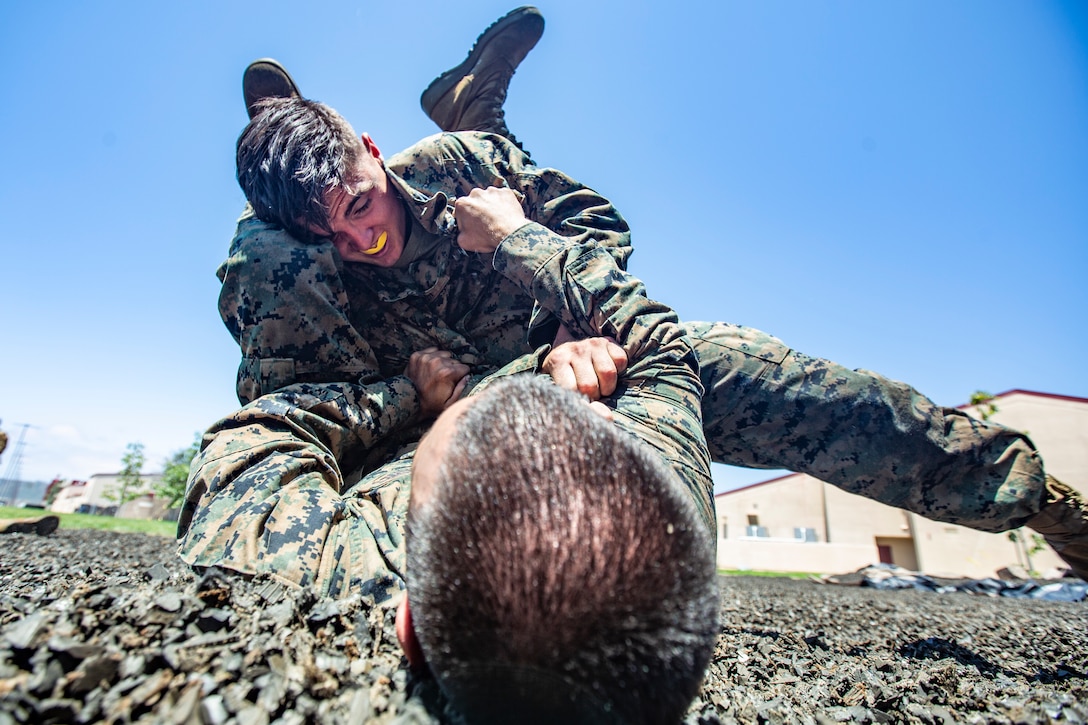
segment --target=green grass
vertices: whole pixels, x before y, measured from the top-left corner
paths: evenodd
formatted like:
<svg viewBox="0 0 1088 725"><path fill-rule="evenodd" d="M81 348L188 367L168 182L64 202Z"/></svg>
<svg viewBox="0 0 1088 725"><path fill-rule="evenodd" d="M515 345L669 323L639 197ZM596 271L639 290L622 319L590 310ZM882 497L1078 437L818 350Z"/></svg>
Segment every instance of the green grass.
<svg viewBox="0 0 1088 725"><path fill-rule="evenodd" d="M171 537L176 537L177 523L168 521L139 519L127 519L89 514L55 514L49 511L0 506L0 519L31 518L46 515L57 515L60 519L60 527L71 529L94 529L120 532L139 533Z"/></svg>
<svg viewBox="0 0 1088 725"><path fill-rule="evenodd" d="M818 574L803 572L787 572L756 570L731 570L719 569L717 574L725 576L744 576L767 577L798 579L807 579L814 576L819 576Z"/></svg>

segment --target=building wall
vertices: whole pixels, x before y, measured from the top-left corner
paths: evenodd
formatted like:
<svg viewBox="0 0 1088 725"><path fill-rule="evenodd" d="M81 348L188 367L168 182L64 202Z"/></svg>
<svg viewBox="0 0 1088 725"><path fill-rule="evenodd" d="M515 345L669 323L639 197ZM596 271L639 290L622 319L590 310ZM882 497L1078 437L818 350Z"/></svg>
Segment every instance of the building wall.
<svg viewBox="0 0 1088 725"><path fill-rule="evenodd" d="M1024 548L1010 541L1007 533L991 534L933 521L847 492L803 474L794 474L716 496L718 523L718 564L719 568L836 573L852 571L879 561L881 545L895 564L941 576L988 577L1004 566L1026 565ZM990 419L1028 432L1043 456L1049 472L1081 491L1088 491L1088 400L1011 390L994 400L997 410ZM1031 566L1040 572L1064 565L1060 558L1048 548L1031 556ZM816 541L802 541L795 537L795 527L815 529ZM756 517L761 530L748 532L748 516Z"/></svg>
<svg viewBox="0 0 1088 725"><path fill-rule="evenodd" d="M995 398L996 411L989 419L1027 433L1042 454L1047 472L1083 493L1088 493L1088 400L1020 391L1012 391ZM968 412L978 415L975 410L968 408Z"/></svg>
<svg viewBox="0 0 1088 725"><path fill-rule="evenodd" d="M719 538L737 539L745 537L750 517L754 517L757 525L766 529L767 537L775 539L794 539L794 527L804 527L816 530L820 541L826 541L826 532L822 512L822 484L814 479L808 479L796 475L784 477L768 484L774 486L774 496L768 496L763 488L755 487L739 490L733 495L716 499Z"/></svg>
<svg viewBox="0 0 1088 725"><path fill-rule="evenodd" d="M161 474L149 474L141 477L140 497L121 505L107 496L107 491L120 492L120 474L95 474L80 485L69 485L60 491L50 508L57 513L75 513L81 510L97 513L97 512L117 507L116 516L122 518L138 518L147 519L160 518L164 510L162 502L157 500L153 492L155 484L161 481Z"/></svg>
<svg viewBox="0 0 1088 725"><path fill-rule="evenodd" d="M52 511L59 513L73 513L77 511L82 503L93 500L94 491L87 491L89 481L74 481L59 491L50 507Z"/></svg>
<svg viewBox="0 0 1088 725"><path fill-rule="evenodd" d="M873 538L878 550L878 561L892 563L914 571L920 568L913 538L909 537L882 537L878 536ZM881 547L886 547L891 558L886 559L881 555Z"/></svg>
<svg viewBox="0 0 1088 725"><path fill-rule="evenodd" d="M897 538L902 537L910 537L910 525L908 513L902 510L875 502L870 499L846 492L833 485L820 482L826 488L829 512L828 517L830 523L832 543L866 544L876 546L873 542L875 537ZM803 476L814 481L818 480L808 476Z"/></svg>
<svg viewBox="0 0 1088 725"><path fill-rule="evenodd" d="M1008 533L991 534L960 526L937 522L912 514L915 546L918 559L918 568L934 576L966 576L976 578L992 577L998 569L1012 565L1027 566L1023 552L1008 537ZM1031 567L1042 572L1066 565L1048 546L1043 551L1031 555ZM1024 529L1017 532L1031 538L1034 534L1030 530Z"/></svg>

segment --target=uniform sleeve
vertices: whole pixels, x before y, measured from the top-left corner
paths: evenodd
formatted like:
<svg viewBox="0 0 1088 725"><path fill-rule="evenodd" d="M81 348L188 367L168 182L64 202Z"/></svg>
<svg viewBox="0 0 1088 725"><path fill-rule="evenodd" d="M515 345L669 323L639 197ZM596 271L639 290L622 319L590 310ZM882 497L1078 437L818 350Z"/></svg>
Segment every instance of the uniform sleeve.
<svg viewBox="0 0 1088 725"><path fill-rule="evenodd" d="M613 337L624 347L630 362L628 375L670 362L686 366L697 372L697 361L672 309L648 298L642 281L618 267L606 251L592 244L572 245L558 241L538 223L528 223L509 236L497 248L494 260L495 268L531 295L541 306L557 316L577 338L601 335ZM695 390L702 391L696 379Z"/></svg>
<svg viewBox="0 0 1088 725"><path fill-rule="evenodd" d="M256 219L247 211L238 224L229 255L217 272L222 284L219 300L220 317L240 347L242 355L237 381L237 393L242 405L292 383L350 381L366 384L382 379L372 349L348 320L349 301L340 274L339 259L330 243L304 244L282 230Z"/></svg>
<svg viewBox="0 0 1088 725"><path fill-rule="evenodd" d="M351 384L297 384L263 396L214 425L203 437L202 449L193 462L178 527L180 556L189 564L202 567L221 566L247 574L268 573L295 584L308 585L338 557L329 547L329 536L347 513L344 495L347 483L359 479L360 469L371 448L414 418L419 403L411 382L387 381L364 386ZM410 405L396 405L393 401L408 401Z"/></svg>
<svg viewBox="0 0 1088 725"><path fill-rule="evenodd" d="M557 169L535 165L525 154L506 138L487 135L486 139L494 143L502 155L509 186L523 195L522 203L527 217L552 234L553 242L574 246L593 245L607 251L619 269L625 269L632 250L630 228L626 221L610 201L592 189ZM541 329L552 330L546 323L555 312L538 303L530 321L528 340L533 346L551 341L534 332Z"/></svg>
<svg viewBox="0 0 1088 725"><path fill-rule="evenodd" d="M504 239L495 252L494 267L529 293L543 307L555 315L577 336L605 335L615 338L624 348L630 361L617 392L608 399L617 414L617 422L654 449L670 464L688 490L709 532L714 535L713 492L709 455L702 428L701 401L703 391L698 374L698 359L672 308L647 298L643 282L618 267L611 255L596 245L568 245L554 239L548 230L531 222Z"/></svg>
<svg viewBox="0 0 1088 725"><path fill-rule="evenodd" d="M472 189L493 186L506 186L520 193L526 216L548 232L557 244L578 245L591 244L607 251L619 268L624 269L632 252L630 228L623 216L609 200L591 188L556 169L537 165L514 144L501 135L472 132L444 133L427 139L394 158L392 164L409 183L428 189L438 176L453 187L446 190L457 196L467 195ZM549 311L537 305L531 317L527 332L528 342L534 347L551 341L555 328Z"/></svg>
<svg viewBox="0 0 1088 725"><path fill-rule="evenodd" d="M520 163L524 157L514 156L511 166L516 172L512 186L524 195L523 205L526 211L526 216L562 238L563 243L582 245L591 242L607 250L620 268L625 269L632 250L630 229L626 221L611 202L593 190L556 169Z"/></svg>
<svg viewBox="0 0 1088 725"><path fill-rule="evenodd" d="M507 186L522 194L526 215L569 243L576 244L594 243L609 250L619 266L624 269L632 250L629 225L611 202L588 186L553 168L537 165L511 141L496 134L473 132L452 132L429 137L390 158L387 165L413 187L433 193L440 190L455 197L467 195L472 189L493 186Z"/></svg>

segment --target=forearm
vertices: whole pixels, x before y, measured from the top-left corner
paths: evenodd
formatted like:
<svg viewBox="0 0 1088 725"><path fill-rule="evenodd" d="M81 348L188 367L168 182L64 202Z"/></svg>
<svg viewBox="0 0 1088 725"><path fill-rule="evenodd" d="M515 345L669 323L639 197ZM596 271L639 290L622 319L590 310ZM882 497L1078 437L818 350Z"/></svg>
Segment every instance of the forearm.
<svg viewBox="0 0 1088 725"><path fill-rule="evenodd" d="M457 185L456 196L465 196L474 188L493 186L506 186L520 193L527 216L575 244L583 244L591 241L610 250L619 265L623 268L631 251L630 230L626 221L610 201L586 185L555 169L534 164L524 152L506 138L492 134L466 132L444 134L426 140L393 161L395 167L411 165L418 182L420 159L439 158L444 160L443 173L456 166L465 170Z"/></svg>
<svg viewBox="0 0 1088 725"><path fill-rule="evenodd" d="M595 245L568 245L554 239L547 230L530 223L507 237L495 251L495 268L522 286L578 336L603 335L615 338L625 349L629 362L616 393L608 402L614 409L616 423L650 446L671 465L690 494L708 531L714 531L710 460L702 430L701 405L702 390L695 353L671 308L648 299L641 281L618 268L609 255Z"/></svg>
<svg viewBox="0 0 1088 725"><path fill-rule="evenodd" d="M346 477L361 465L368 451L387 437L417 421L419 407L418 394L408 377L401 377L365 386L350 384L296 384L262 397L213 425L204 436L202 449L192 464L186 499L179 525L179 535L184 534L194 517L207 517L212 510L232 509L241 500L257 503L306 476L339 493Z"/></svg>
<svg viewBox="0 0 1088 725"><path fill-rule="evenodd" d="M506 237L496 250L494 261L496 269L520 286L545 309L555 315L577 337L603 335L616 339L626 352L629 360L628 377L671 361L697 370L694 356L672 309L647 297L642 282L619 268L608 254L594 244L578 245L568 244L537 224L529 223Z"/></svg>
<svg viewBox="0 0 1088 725"><path fill-rule="evenodd" d="M621 269L625 269L632 250L630 230L628 224L611 202L596 192L554 169L536 169L533 174L519 176L519 190L526 195L524 203L527 218L539 223L564 238L567 243L580 245L593 243L607 250Z"/></svg>

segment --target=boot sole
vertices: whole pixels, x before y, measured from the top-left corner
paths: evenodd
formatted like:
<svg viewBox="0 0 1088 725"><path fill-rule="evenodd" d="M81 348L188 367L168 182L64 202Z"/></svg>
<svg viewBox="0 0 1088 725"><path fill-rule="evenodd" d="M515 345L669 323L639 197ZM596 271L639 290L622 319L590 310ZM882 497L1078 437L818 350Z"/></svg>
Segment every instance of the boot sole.
<svg viewBox="0 0 1088 725"><path fill-rule="evenodd" d="M269 96L268 95L256 96L251 100L249 97L247 79L252 71L261 66L269 66L284 77L291 89L291 93L287 96L280 97L302 97L297 84L285 68L277 61L271 58L261 58L250 63L245 70L243 74L243 100L246 106L247 113L252 119L252 106L257 102Z"/></svg>
<svg viewBox="0 0 1088 725"><path fill-rule="evenodd" d="M428 114L437 104L478 61L489 43L498 35L511 25L531 19L536 19L535 38L526 50L526 54L536 45L544 31L544 18L535 6L522 6L510 12L496 21L480 35L465 61L440 75L426 88L421 97L421 107Z"/></svg>
<svg viewBox="0 0 1088 725"><path fill-rule="evenodd" d="M4 530L5 533L36 534L40 536L46 536L51 534L59 527L59 517L55 516L45 516L37 519L10 522Z"/></svg>

